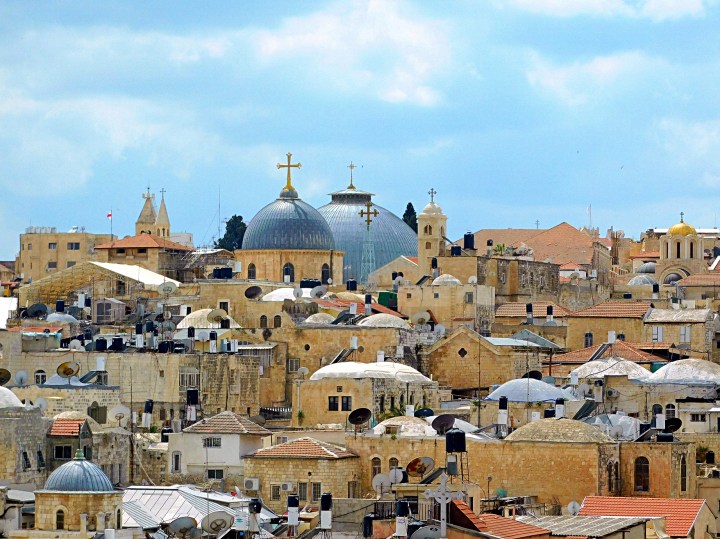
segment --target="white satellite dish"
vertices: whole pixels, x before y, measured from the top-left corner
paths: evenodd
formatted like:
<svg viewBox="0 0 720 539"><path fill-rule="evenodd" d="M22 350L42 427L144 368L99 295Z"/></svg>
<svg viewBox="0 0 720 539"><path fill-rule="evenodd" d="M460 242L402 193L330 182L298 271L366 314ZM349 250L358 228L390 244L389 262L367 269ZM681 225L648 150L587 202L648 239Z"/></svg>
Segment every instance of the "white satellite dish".
<svg viewBox="0 0 720 539"><path fill-rule="evenodd" d="M295 298L299 298L303 296L303 290L299 287L294 289L293 290L293 295Z"/></svg>
<svg viewBox="0 0 720 539"><path fill-rule="evenodd" d="M440 539L440 528L436 526L422 526L415 531L410 537L409 539Z"/></svg>
<svg viewBox="0 0 720 539"><path fill-rule="evenodd" d="M209 514L202 519L201 524L202 529L212 535L217 535L224 530L230 528L234 522L233 516L224 511L216 511Z"/></svg>
<svg viewBox="0 0 720 539"><path fill-rule="evenodd" d="M16 372L14 376L14 380L17 385L21 386L25 385L28 379L28 374L26 371L22 370L17 372Z"/></svg>
<svg viewBox="0 0 720 539"><path fill-rule="evenodd" d="M42 397L38 397L35 402L35 406L44 412L48 407L48 401L46 398Z"/></svg>
<svg viewBox="0 0 720 539"><path fill-rule="evenodd" d="M209 332L205 331L199 331L197 334L197 340L201 342L208 342L209 340Z"/></svg>
<svg viewBox="0 0 720 539"><path fill-rule="evenodd" d="M376 491L378 495L382 495L384 492L388 492L392 484L390 478L386 474L379 473L374 476L372 480L372 488Z"/></svg>
<svg viewBox="0 0 720 539"><path fill-rule="evenodd" d="M390 480L392 484L402 483L403 477L403 469L398 467L393 467L390 471L388 475Z"/></svg>
<svg viewBox="0 0 720 539"><path fill-rule="evenodd" d="M308 373L309 375L309 369L306 367L299 367L296 372L301 375L305 377Z"/></svg>
<svg viewBox="0 0 720 539"><path fill-rule="evenodd" d="M468 283L471 284L477 284L477 277L475 276L470 276L468 279Z"/></svg>
<svg viewBox="0 0 720 539"><path fill-rule="evenodd" d="M333 281L333 279L329 277L328 276L327 283L328 285L332 285Z"/></svg>
<svg viewBox="0 0 720 539"><path fill-rule="evenodd" d="M440 324L439 324L435 326L435 332L442 337L443 336L446 334L446 329L444 325Z"/></svg>
<svg viewBox="0 0 720 539"><path fill-rule="evenodd" d="M207 320L212 323L218 323L222 320L228 318L226 311L222 309L214 309L207 314Z"/></svg>
<svg viewBox="0 0 720 539"><path fill-rule="evenodd" d="M581 508L581 505L576 501L571 501L568 505L567 507L568 513L574 516L578 514Z"/></svg>
<svg viewBox="0 0 720 539"><path fill-rule="evenodd" d="M326 293L327 289L323 286L315 286L310 292L310 297L315 299L319 299L320 298Z"/></svg>
<svg viewBox="0 0 720 539"><path fill-rule="evenodd" d="M177 285L171 281L167 281L158 286L158 292L165 295L169 295L173 293L177 290Z"/></svg>
<svg viewBox="0 0 720 539"><path fill-rule="evenodd" d="M120 405L112 408L108 412L108 418L111 418L118 422L118 425L122 427L126 426L128 421L130 417L131 412L129 408L125 406Z"/></svg>
<svg viewBox="0 0 720 539"><path fill-rule="evenodd" d="M84 350L84 346L83 346L81 341L77 339L72 339L69 343L68 348L71 350Z"/></svg>
<svg viewBox="0 0 720 539"><path fill-rule="evenodd" d="M430 314L426 311L414 313L411 317L412 324L421 325L427 324L430 319Z"/></svg>

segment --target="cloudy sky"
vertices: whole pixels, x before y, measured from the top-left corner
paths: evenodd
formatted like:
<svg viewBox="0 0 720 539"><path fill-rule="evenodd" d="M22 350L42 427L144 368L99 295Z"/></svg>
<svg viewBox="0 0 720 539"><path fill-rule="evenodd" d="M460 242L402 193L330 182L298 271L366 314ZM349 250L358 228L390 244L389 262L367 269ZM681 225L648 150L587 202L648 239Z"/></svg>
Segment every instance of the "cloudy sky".
<svg viewBox="0 0 720 539"><path fill-rule="evenodd" d="M551 226L565 220L576 226L588 224L588 206L592 204L592 222L604 232L611 225L636 239L646 228L676 223L682 210L694 226L715 227L720 186L720 6L718 0L488 0L440 2L396 1L150 2L0 1L0 260L16 256L19 234L28 226L84 227L93 232L109 232L107 213L112 208L114 233L131 235L146 187L157 193L164 187L173 230L193 232L197 246L212 243L220 222L236 213L248 219L279 194L285 175L274 166L290 151L303 165L294 182L302 198L317 207L329 202L328 192L347 186L349 161L357 162L356 186L377 194L376 202L400 215L409 200L420 211L432 186L449 219L450 236L481 228Z"/></svg>

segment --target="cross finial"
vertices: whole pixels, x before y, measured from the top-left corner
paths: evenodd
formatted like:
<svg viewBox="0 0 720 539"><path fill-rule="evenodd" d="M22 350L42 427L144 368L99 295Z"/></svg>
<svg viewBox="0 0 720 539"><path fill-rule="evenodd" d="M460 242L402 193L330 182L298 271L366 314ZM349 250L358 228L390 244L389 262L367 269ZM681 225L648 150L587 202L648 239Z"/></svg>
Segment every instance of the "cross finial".
<svg viewBox="0 0 720 539"><path fill-rule="evenodd" d="M143 195L142 195L144 199L153 199L154 197L154 195L150 193L150 188L148 185L147 189L147 193L143 193Z"/></svg>
<svg viewBox="0 0 720 539"><path fill-rule="evenodd" d="M291 164L292 153L287 152L287 164L278 163L277 166L278 169L287 168L287 183L283 190L294 190L294 189L291 183L291 168L301 168L301 163Z"/></svg>
<svg viewBox="0 0 720 539"><path fill-rule="evenodd" d="M536 227L536 229L539 229L539 224L540 224L539 220L537 220L535 221Z"/></svg>
<svg viewBox="0 0 720 539"><path fill-rule="evenodd" d="M350 184L347 189L355 189L355 187L353 183L353 170L358 167L351 161L349 165L347 166L350 170Z"/></svg>
<svg viewBox="0 0 720 539"><path fill-rule="evenodd" d="M365 222L369 230L370 223L372 222L372 217L376 217L379 213L377 209L372 209L372 202L368 201L365 205L368 211L362 210L359 213L359 215L364 218Z"/></svg>
<svg viewBox="0 0 720 539"><path fill-rule="evenodd" d="M163 188L162 187L160 191L161 193L161 197L164 201L164 193L167 191Z"/></svg>
<svg viewBox="0 0 720 539"><path fill-rule="evenodd" d="M431 202L434 202L434 197L437 193L437 191L433 188L431 188L429 192L428 190L428 194L429 194L431 198Z"/></svg>
<svg viewBox="0 0 720 539"><path fill-rule="evenodd" d="M680 223L681 221L681 223L684 222L683 217L684 219L684 212L680 212L681 219Z"/></svg>

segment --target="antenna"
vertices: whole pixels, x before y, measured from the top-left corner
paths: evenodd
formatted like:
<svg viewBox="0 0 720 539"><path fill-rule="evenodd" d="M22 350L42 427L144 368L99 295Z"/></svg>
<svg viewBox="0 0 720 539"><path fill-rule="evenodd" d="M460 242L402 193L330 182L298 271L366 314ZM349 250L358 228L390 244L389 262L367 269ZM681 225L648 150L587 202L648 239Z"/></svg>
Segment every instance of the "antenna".
<svg viewBox="0 0 720 539"><path fill-rule="evenodd" d="M9 382L11 378L11 374L10 371L4 368L0 368L0 386L3 386Z"/></svg>
<svg viewBox="0 0 720 539"><path fill-rule="evenodd" d="M77 375L80 369L80 364L76 362L72 361L68 361L61 364L57 367L56 371L59 376L67 379Z"/></svg>
<svg viewBox="0 0 720 539"><path fill-rule="evenodd" d="M22 370L15 373L14 379L15 383L19 386L24 386L28 379L28 374L26 371Z"/></svg>

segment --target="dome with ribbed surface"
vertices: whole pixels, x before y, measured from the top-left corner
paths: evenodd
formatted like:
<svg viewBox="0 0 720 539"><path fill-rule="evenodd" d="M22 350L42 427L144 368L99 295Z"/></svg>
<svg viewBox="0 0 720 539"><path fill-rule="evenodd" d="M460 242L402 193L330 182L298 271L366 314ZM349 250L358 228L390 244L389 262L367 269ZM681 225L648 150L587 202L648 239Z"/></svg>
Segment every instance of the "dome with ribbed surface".
<svg viewBox="0 0 720 539"><path fill-rule="evenodd" d="M681 213L681 218L680 222L670 227L667 232L668 236L680 236L697 235L696 229L692 225L685 223Z"/></svg>
<svg viewBox="0 0 720 539"><path fill-rule="evenodd" d="M581 421L564 418L547 418L529 423L517 429L504 439L507 441L516 442L520 441L543 442L580 443L611 443L612 439L598 429Z"/></svg>
<svg viewBox="0 0 720 539"><path fill-rule="evenodd" d="M647 274L640 274L635 276L628 282L628 286L651 286L658 283L654 278Z"/></svg>
<svg viewBox="0 0 720 539"><path fill-rule="evenodd" d="M638 274L652 274L656 273L656 263L651 261L644 263L640 265L636 272Z"/></svg>
<svg viewBox="0 0 720 539"><path fill-rule="evenodd" d="M318 210L328 223L334 236L337 249L344 251L343 281L360 278L363 247L366 235L366 224L359 211L367 210L366 204L372 201L373 194L351 187L330 194L332 201ZM417 256L417 235L404 221L385 208L373 204L373 209L378 210L378 215L373 217L370 227L371 241L374 247L375 269L385 265L401 256Z"/></svg>
<svg viewBox="0 0 720 539"><path fill-rule="evenodd" d="M105 473L98 466L84 458L81 450L78 450L74 459L64 464L52 472L45 484L44 490L50 491L71 492L114 492L115 490L111 482Z"/></svg>
<svg viewBox="0 0 720 539"><path fill-rule="evenodd" d="M279 249L324 250L332 250L336 248L332 230L321 214L314 208L300 199L295 189L283 189L278 199L261 209L253 218L248 225L243 239L242 250Z"/></svg>

